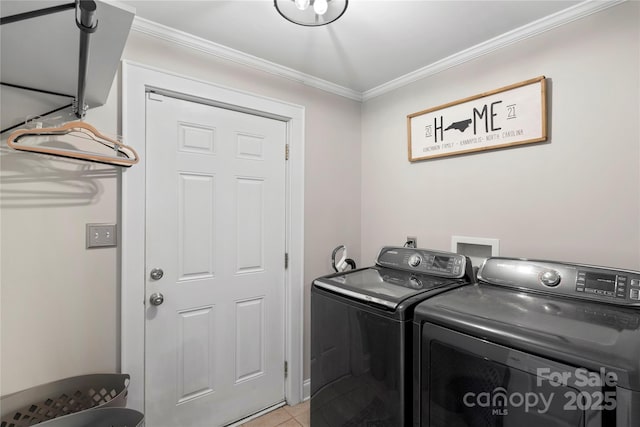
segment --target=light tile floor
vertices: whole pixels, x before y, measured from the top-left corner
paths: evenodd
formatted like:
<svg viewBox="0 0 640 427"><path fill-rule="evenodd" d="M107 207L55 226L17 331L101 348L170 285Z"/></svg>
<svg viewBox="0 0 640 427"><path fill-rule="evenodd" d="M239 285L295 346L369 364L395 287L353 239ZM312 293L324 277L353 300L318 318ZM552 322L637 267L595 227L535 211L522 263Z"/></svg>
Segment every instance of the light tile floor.
<svg viewBox="0 0 640 427"><path fill-rule="evenodd" d="M240 427L310 427L310 413L309 400L295 406L285 406L261 416L241 425Z"/></svg>

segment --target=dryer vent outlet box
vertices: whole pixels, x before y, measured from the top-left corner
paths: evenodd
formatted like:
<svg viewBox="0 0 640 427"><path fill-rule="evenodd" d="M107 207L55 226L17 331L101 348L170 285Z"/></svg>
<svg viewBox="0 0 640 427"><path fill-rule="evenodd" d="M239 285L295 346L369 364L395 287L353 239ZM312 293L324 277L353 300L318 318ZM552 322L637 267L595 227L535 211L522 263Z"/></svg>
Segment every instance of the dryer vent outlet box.
<svg viewBox="0 0 640 427"><path fill-rule="evenodd" d="M451 247L451 251L468 256L471 260L473 266L478 267L488 258L494 256L499 256L499 239L470 237L462 236L452 236Z"/></svg>

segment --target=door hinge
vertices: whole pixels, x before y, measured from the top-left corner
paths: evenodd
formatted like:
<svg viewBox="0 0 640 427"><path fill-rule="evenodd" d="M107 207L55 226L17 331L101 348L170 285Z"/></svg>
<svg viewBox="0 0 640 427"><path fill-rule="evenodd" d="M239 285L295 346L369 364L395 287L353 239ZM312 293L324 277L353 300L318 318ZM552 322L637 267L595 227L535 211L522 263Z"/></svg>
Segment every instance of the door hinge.
<svg viewBox="0 0 640 427"><path fill-rule="evenodd" d="M289 144L286 144L285 147L285 160L289 160Z"/></svg>
<svg viewBox="0 0 640 427"><path fill-rule="evenodd" d="M284 262L285 260L284 265L285 263L285 269L287 269L289 264L289 254L287 253L285 253Z"/></svg>
<svg viewBox="0 0 640 427"><path fill-rule="evenodd" d="M284 363L284 377L287 378L288 374L288 363L286 360Z"/></svg>

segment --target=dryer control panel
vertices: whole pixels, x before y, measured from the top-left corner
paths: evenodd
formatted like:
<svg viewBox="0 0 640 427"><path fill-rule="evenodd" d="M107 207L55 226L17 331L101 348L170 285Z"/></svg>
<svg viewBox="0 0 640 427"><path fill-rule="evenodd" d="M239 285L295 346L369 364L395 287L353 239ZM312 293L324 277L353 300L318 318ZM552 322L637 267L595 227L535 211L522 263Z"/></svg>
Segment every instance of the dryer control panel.
<svg viewBox="0 0 640 427"><path fill-rule="evenodd" d="M384 247L377 256L376 264L382 267L397 269L441 277L452 278L463 278L470 267L468 259L463 255L449 252L437 251L433 250L401 247Z"/></svg>
<svg viewBox="0 0 640 427"><path fill-rule="evenodd" d="M640 306L640 271L620 270L605 267L547 261L506 258L488 258L478 272L478 279L483 282L495 285L506 286L545 293L599 301L622 305Z"/></svg>

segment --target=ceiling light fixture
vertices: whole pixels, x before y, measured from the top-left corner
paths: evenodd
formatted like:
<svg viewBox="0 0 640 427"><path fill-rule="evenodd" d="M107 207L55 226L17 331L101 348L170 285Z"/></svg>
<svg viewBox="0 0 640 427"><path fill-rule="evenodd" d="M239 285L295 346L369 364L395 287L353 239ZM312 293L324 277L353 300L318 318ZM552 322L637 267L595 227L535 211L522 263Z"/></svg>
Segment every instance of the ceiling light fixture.
<svg viewBox="0 0 640 427"><path fill-rule="evenodd" d="M289 21L302 26L320 26L328 24L335 21L343 15L347 8L348 4L348 0L274 0L274 5L279 14Z"/></svg>

